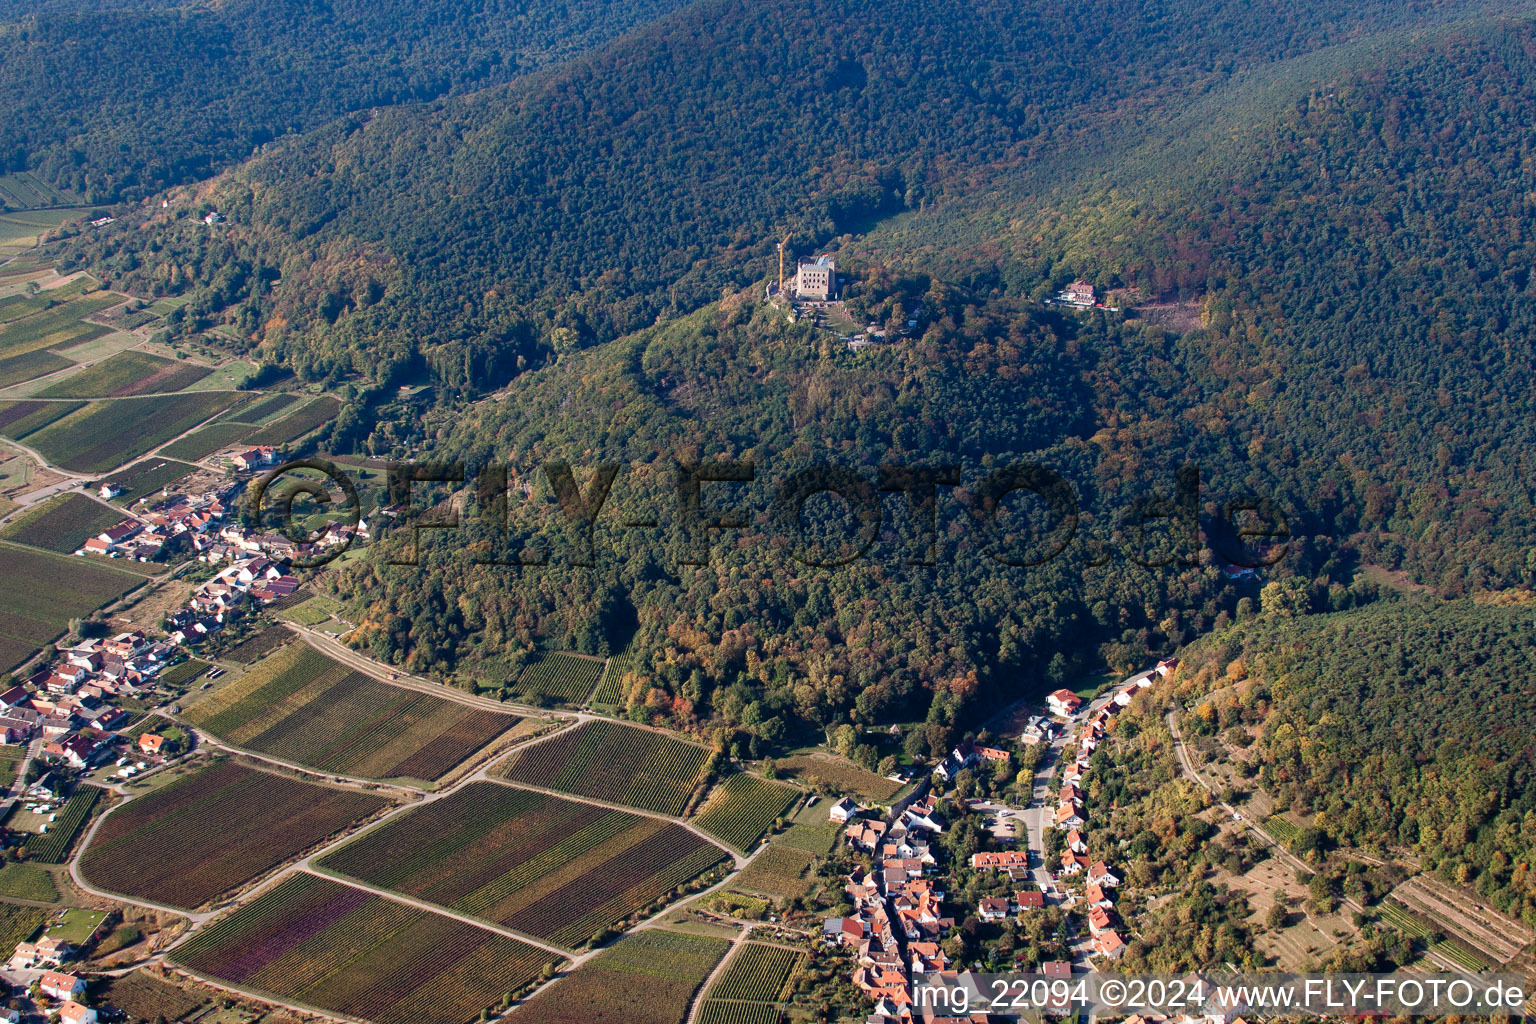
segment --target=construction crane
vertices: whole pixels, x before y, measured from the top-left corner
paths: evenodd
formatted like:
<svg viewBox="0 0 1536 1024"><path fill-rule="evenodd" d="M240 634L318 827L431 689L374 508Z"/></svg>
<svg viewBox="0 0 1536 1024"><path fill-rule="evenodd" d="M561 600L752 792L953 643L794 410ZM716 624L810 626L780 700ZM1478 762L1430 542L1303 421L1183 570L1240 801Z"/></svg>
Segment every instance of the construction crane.
<svg viewBox="0 0 1536 1024"><path fill-rule="evenodd" d="M779 294L781 297L784 293L784 259L785 249L789 240L792 236L792 233L786 235L782 241L778 244L779 268Z"/></svg>

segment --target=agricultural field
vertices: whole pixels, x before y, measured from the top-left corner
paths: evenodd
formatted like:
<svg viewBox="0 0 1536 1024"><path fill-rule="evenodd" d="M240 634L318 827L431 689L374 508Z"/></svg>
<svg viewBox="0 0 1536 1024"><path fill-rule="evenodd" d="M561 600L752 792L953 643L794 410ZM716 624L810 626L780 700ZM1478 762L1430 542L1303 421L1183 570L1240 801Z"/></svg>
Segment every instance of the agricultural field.
<svg viewBox="0 0 1536 1024"><path fill-rule="evenodd" d="M69 554L79 549L86 540L116 525L125 518L122 513L79 493L68 493L54 497L21 515L5 526L0 537L6 540L63 554Z"/></svg>
<svg viewBox="0 0 1536 1024"><path fill-rule="evenodd" d="M97 888L189 911L261 875L286 860L386 808L390 801L370 794L305 782L226 761L211 764L121 806L106 817L80 858L79 869Z"/></svg>
<svg viewBox="0 0 1536 1024"><path fill-rule="evenodd" d="M22 400L14 402L0 402L0 433L9 438L20 439L84 407L83 402L47 402Z"/></svg>
<svg viewBox="0 0 1536 1024"><path fill-rule="evenodd" d="M25 758L26 745L0 745L0 788L7 788L14 784L16 777Z"/></svg>
<svg viewBox="0 0 1536 1024"><path fill-rule="evenodd" d="M659 732L606 721L588 721L519 752L499 773L509 780L674 816L680 815L706 776L710 750Z"/></svg>
<svg viewBox="0 0 1536 1024"><path fill-rule="evenodd" d="M327 396L316 399L269 425L262 427L248 439L250 444L285 446L334 419L340 409L340 401Z"/></svg>
<svg viewBox="0 0 1536 1024"><path fill-rule="evenodd" d="M728 1002L716 1000L708 1000L701 1004L696 1024L780 1024L783 1016L775 1005L763 1003Z"/></svg>
<svg viewBox="0 0 1536 1024"><path fill-rule="evenodd" d="M203 1006L207 999L141 970L119 977L110 977L99 1001L120 1010L136 1021L179 1021Z"/></svg>
<svg viewBox="0 0 1536 1024"><path fill-rule="evenodd" d="M556 652L543 655L526 666L509 688L516 694L549 699L572 705L582 704L592 692L603 669L603 660L573 654Z"/></svg>
<svg viewBox="0 0 1536 1024"><path fill-rule="evenodd" d="M270 625L249 637L223 654L223 659L242 665L252 665L273 652L297 639L292 631L280 625Z"/></svg>
<svg viewBox="0 0 1536 1024"><path fill-rule="evenodd" d="M212 368L193 363L175 360L139 351L128 350L118 353L35 393L36 398L103 398L174 392L190 386L208 375Z"/></svg>
<svg viewBox="0 0 1536 1024"><path fill-rule="evenodd" d="M26 436L26 443L41 453L50 463L81 473L102 472L131 461L225 409L233 400L227 393L195 392L187 394L90 402L82 409Z"/></svg>
<svg viewBox="0 0 1536 1024"><path fill-rule="evenodd" d="M190 658L163 670L158 677L161 684L168 687L183 687L194 679L198 675L210 667L209 663L196 659Z"/></svg>
<svg viewBox="0 0 1536 1024"><path fill-rule="evenodd" d="M85 322L85 318L124 301L121 296L104 291L82 296L63 288L39 293L33 297L11 296L0 307L0 366L4 368L4 361L37 351L67 349L112 333L112 329L103 325Z"/></svg>
<svg viewBox="0 0 1536 1024"><path fill-rule="evenodd" d="M407 813L328 855L319 866L379 887L489 921L572 949L651 906L725 859L724 852L675 823L479 781L448 797Z"/></svg>
<svg viewBox="0 0 1536 1024"><path fill-rule="evenodd" d="M593 703L611 706L617 706L625 697L622 687L624 674L635 672L639 668L641 661L640 651L631 644L623 650L609 659L605 666L599 687L591 698Z"/></svg>
<svg viewBox="0 0 1536 1024"><path fill-rule="evenodd" d="M69 368L73 363L67 358L46 350L35 350L0 359L0 387L9 387Z"/></svg>
<svg viewBox="0 0 1536 1024"><path fill-rule="evenodd" d="M779 759L775 762L780 772L812 787L820 786L841 793L850 793L870 802L881 803L890 802L904 785L865 770L849 762L806 755L796 755Z"/></svg>
<svg viewBox="0 0 1536 1024"><path fill-rule="evenodd" d="M11 667L64 631L72 618L83 616L143 584L143 577L131 575L85 559L62 556L0 544L0 655L0 669ZM20 656L10 660L19 649Z"/></svg>
<svg viewBox="0 0 1536 1024"><path fill-rule="evenodd" d="M315 627L327 622L334 616L341 616L345 611L344 606L337 600L322 595L309 598L294 606L283 611L278 617L286 621L309 627Z"/></svg>
<svg viewBox="0 0 1536 1024"><path fill-rule="evenodd" d="M1299 826L1286 816L1277 814L1270 817L1265 820L1262 827L1274 839L1288 848L1300 834L1301 830Z"/></svg>
<svg viewBox="0 0 1536 1024"><path fill-rule="evenodd" d="M238 679L183 711L184 719L233 745L311 768L363 778L437 780L519 721L515 715L482 709L425 693L385 684L330 660L307 645L298 642L271 656Z"/></svg>
<svg viewBox="0 0 1536 1024"><path fill-rule="evenodd" d="M39 863L56 864L63 863L75 838L84 827L105 791L95 786L81 784L58 811L58 816L46 834L27 837L24 842L31 860Z"/></svg>
<svg viewBox="0 0 1536 1024"><path fill-rule="evenodd" d="M61 897L51 874L39 864L12 862L0 869L0 896L43 902L57 902Z"/></svg>
<svg viewBox="0 0 1536 1024"><path fill-rule="evenodd" d="M233 409L221 416L219 422L237 422L254 426L265 422L295 403L299 397L291 393L278 393L263 396L258 400L240 408Z"/></svg>
<svg viewBox="0 0 1536 1024"><path fill-rule="evenodd" d="M818 820L812 821L799 820L786 831L772 840L772 844L807 851L819 857L826 857L836 843L841 826L836 823L827 821L823 812L816 808L812 808L803 813L815 814Z"/></svg>
<svg viewBox="0 0 1536 1024"><path fill-rule="evenodd" d="M171 960L190 971L244 989L315 1008L345 1018L385 1024L465 1024L502 999L503 993L519 991L554 959L546 951L486 930L309 874L299 874L207 929L170 953Z"/></svg>
<svg viewBox="0 0 1536 1024"><path fill-rule="evenodd" d="M563 979L546 988L512 1012L508 1019L513 1024L592 1024L596 1022L623 1022L627 1024L683 1024L694 995L731 947L728 939L650 929L628 935Z"/></svg>
<svg viewBox="0 0 1536 1024"><path fill-rule="evenodd" d="M101 483L107 483L119 488L122 493L112 500L119 504L128 504L153 494L170 484L179 481L196 470L195 466L169 459L156 456L148 458L104 479Z"/></svg>
<svg viewBox="0 0 1536 1024"><path fill-rule="evenodd" d="M13 950L17 943L30 940L43 926L48 920L52 912L48 909L5 903L0 903L0 946Z"/></svg>
<svg viewBox="0 0 1536 1024"><path fill-rule="evenodd" d="M791 786L763 779L744 773L738 773L729 777L713 791L695 820L697 826L739 850L747 850L801 797L801 791Z"/></svg>
<svg viewBox="0 0 1536 1024"><path fill-rule="evenodd" d="M744 1002L775 1003L781 1000L793 976L804 964L806 957L802 951L750 941L739 946L727 965L723 974L707 992L708 999Z"/></svg>
<svg viewBox="0 0 1536 1024"><path fill-rule="evenodd" d="M810 886L806 875L817 859L816 855L804 850L781 845L775 840L753 857L749 865L732 880L731 887L738 890L778 898L790 898L804 895Z"/></svg>
<svg viewBox="0 0 1536 1024"><path fill-rule="evenodd" d="M160 450L160 455L186 462L196 462L207 457L220 450L234 445L252 432L253 427L247 424L232 422L215 422L178 439Z"/></svg>

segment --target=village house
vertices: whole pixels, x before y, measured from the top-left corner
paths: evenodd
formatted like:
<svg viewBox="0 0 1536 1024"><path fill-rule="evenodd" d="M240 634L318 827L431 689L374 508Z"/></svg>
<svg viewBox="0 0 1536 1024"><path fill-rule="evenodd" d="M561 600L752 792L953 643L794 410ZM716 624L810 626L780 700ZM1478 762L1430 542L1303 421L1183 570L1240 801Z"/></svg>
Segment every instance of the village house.
<svg viewBox="0 0 1536 1024"><path fill-rule="evenodd" d="M1126 943L1115 929L1108 929L1095 937L1092 944L1094 955L1109 959L1118 959L1124 952Z"/></svg>
<svg viewBox="0 0 1536 1024"><path fill-rule="evenodd" d="M859 814L860 807L849 798L843 797L830 806L829 813L829 820L838 823L846 823Z"/></svg>
<svg viewBox="0 0 1536 1024"><path fill-rule="evenodd" d="M1083 827L1086 823L1081 807L1074 803L1065 803L1058 807L1054 819L1054 826L1059 829L1077 829Z"/></svg>
<svg viewBox="0 0 1536 1024"><path fill-rule="evenodd" d="M98 1011L94 1009L73 1001L67 1001L58 1011L61 1024L95 1024L98 1020Z"/></svg>
<svg viewBox="0 0 1536 1024"><path fill-rule="evenodd" d="M1091 284L1078 278L1057 295L1057 301L1078 308L1089 308L1096 304L1095 289Z"/></svg>
<svg viewBox="0 0 1536 1024"><path fill-rule="evenodd" d="M1113 902L1109 893L1098 883L1088 884L1085 894L1085 901L1090 908L1101 907L1107 909L1113 907Z"/></svg>
<svg viewBox="0 0 1536 1024"><path fill-rule="evenodd" d="M1030 852L1026 851L980 852L972 854L970 862L972 869L1007 869L1013 867L1029 867Z"/></svg>
<svg viewBox="0 0 1536 1024"><path fill-rule="evenodd" d="M1045 894L1038 889L1025 889L1018 891L1015 895L1015 902L1020 913L1030 910L1044 909L1045 903Z"/></svg>
<svg viewBox="0 0 1536 1024"><path fill-rule="evenodd" d="M1007 764L1010 760L1011 756L1009 752L1001 749L989 747L977 747L976 752L981 758L993 763Z"/></svg>
<svg viewBox="0 0 1536 1024"><path fill-rule="evenodd" d="M982 920L989 921L998 921L1006 919L1009 915L1009 903L1006 898L994 897L992 898L984 898L978 901L978 912Z"/></svg>
<svg viewBox="0 0 1536 1024"><path fill-rule="evenodd" d="M1121 881L1109 868L1103 861L1097 861L1089 869L1086 881L1090 884L1097 884L1105 888L1112 888L1118 886Z"/></svg>
<svg viewBox="0 0 1536 1024"><path fill-rule="evenodd" d="M1066 836L1066 843L1067 849L1075 853L1079 853L1086 854L1088 849L1087 843L1080 831L1076 829L1071 829Z"/></svg>
<svg viewBox="0 0 1536 1024"><path fill-rule="evenodd" d="M1047 696L1047 703L1052 712L1060 716L1069 718L1076 714L1083 704L1082 699L1072 692L1065 689L1058 689Z"/></svg>
<svg viewBox="0 0 1536 1024"><path fill-rule="evenodd" d="M42 993L56 1000L69 1000L85 991L86 983L83 978L75 975L50 971L44 973L38 983Z"/></svg>
<svg viewBox="0 0 1536 1024"><path fill-rule="evenodd" d="M1084 854L1073 853L1069 850L1064 850L1060 857L1060 867L1059 874L1063 877L1068 877L1078 874L1088 867L1088 857Z"/></svg>

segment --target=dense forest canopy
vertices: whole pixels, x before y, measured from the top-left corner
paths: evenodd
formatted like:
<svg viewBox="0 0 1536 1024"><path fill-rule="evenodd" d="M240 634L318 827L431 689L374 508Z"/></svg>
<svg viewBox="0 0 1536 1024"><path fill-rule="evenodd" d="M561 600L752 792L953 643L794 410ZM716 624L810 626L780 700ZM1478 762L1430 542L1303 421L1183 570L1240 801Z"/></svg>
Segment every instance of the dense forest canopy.
<svg viewBox="0 0 1536 1024"><path fill-rule="evenodd" d="M678 5L667 0L531 2L492 0L429 4L391 0L330 0L324 3L239 0L216 4L52 2L7 2L0 11L0 171L33 170L93 202L141 198L168 186L206 177L281 135L318 127L343 113L382 105L417 103L495 83L580 52Z"/></svg>
<svg viewBox="0 0 1536 1024"><path fill-rule="evenodd" d="M1462 601L1445 604L1388 604L1343 613L1296 618L1270 617L1243 623L1187 647L1179 676L1197 728L1223 734L1257 725L1259 735L1252 754L1259 784L1284 808L1308 815L1313 827L1340 844L1408 849L1449 882L1469 883L1501 909L1536 925L1536 879L1529 868L1536 853L1536 772L1536 623L1529 603L1507 606Z"/></svg>
<svg viewBox="0 0 1536 1024"><path fill-rule="evenodd" d="M1404 571L1448 595L1536 583L1531 486L1531 203L1536 33L1518 5L1330 3L1269 9L1211 0L1175 4L702 0L574 57L491 89L338 116L210 180L119 211L117 223L60 239L59 257L133 293L187 295L176 331L229 325L245 352L336 387L348 404L324 441L331 450L511 465L510 528L423 540L420 566L394 567L400 535L337 584L364 615L356 639L389 661L496 689L536 646L607 653L633 638L642 657L625 683L628 714L698 729L724 723L749 750L840 722L918 721L913 748L937 752L995 701L1077 680L1094 663L1127 668L1231 620L1248 594L1221 572L1224 502L1259 497L1283 511L1292 535L1278 576L1294 609L1345 609L1374 597L1362 566ZM917 537L892 497L875 555L835 570L806 565L773 529L769 477L741 490L757 513L702 566L684 567L665 516L649 535L621 528L670 507L675 461L751 459L779 478L821 461L873 478L885 462L960 466L933 568L904 563ZM1077 532L1064 555L1028 569L1002 566L984 552L1030 539L1026 508L989 536L976 481L1021 460L1059 471L1083 505ZM790 230L792 255L838 251L854 315L891 326L893 342L863 352L761 303L774 242ZM1167 494L1180 464L1200 464L1205 553L1155 568L1133 558L1138 502ZM593 541L613 559L574 566L547 463L571 463L582 487L600 462L622 470ZM1040 301L1079 275L1137 311L1067 313ZM830 541L850 535L848 509L818 498L811 527ZM555 551L559 572L474 564L472 556L507 561ZM437 384L426 410L387 401L402 382Z"/></svg>
<svg viewBox="0 0 1536 1024"><path fill-rule="evenodd" d="M749 0L703 0L588 54L505 86L432 104L352 116L280 145L169 209L96 235L83 254L127 288L196 292L193 310L217 316L310 376L357 374L387 380L427 362L441 382L492 389L548 351L606 340L693 308L766 273L773 240L794 229L793 251L803 254L900 211L944 203L1015 168L1052 163L1069 170L1105 133L1139 134L1153 115L1175 111L1246 69L1298 56L1383 25L1438 19L1442 7L1341 2L1264 10L1217 0L1156 7L1116 0L1073 5L845 0L765 4ZM191 215L216 204L228 223L212 235Z"/></svg>

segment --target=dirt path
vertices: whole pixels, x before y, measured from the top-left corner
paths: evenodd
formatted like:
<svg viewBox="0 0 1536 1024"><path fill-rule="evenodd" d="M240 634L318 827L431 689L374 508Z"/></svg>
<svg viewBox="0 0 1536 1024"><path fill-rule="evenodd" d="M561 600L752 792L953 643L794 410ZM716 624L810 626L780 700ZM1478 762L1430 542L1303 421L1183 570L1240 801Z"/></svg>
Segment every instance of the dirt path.
<svg viewBox="0 0 1536 1024"><path fill-rule="evenodd" d="M744 922L740 931L733 940L730 948L700 986L692 1000L684 1024L696 1024L697 1017L710 990L726 970L750 935L754 927L752 923Z"/></svg>

